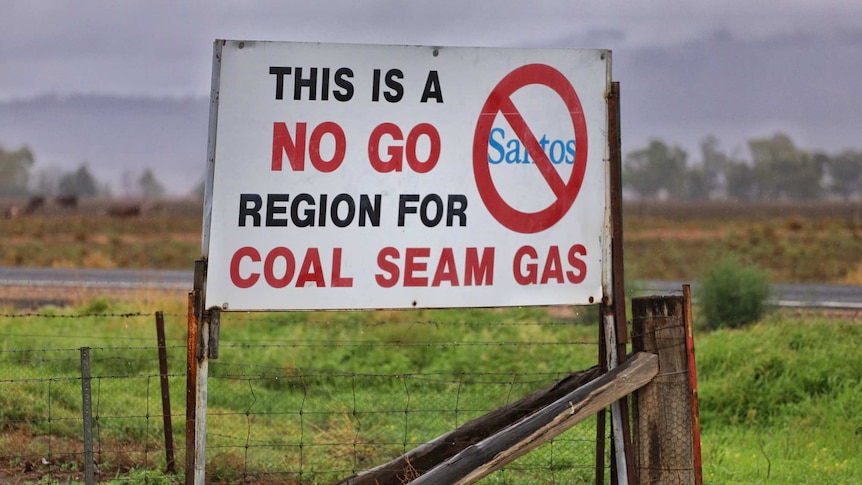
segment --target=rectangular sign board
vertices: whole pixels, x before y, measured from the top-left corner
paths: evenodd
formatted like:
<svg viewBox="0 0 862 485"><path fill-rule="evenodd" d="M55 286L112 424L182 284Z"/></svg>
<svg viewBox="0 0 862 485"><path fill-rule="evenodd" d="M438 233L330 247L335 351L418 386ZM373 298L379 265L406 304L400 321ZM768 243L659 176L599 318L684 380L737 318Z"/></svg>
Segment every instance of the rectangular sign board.
<svg viewBox="0 0 862 485"><path fill-rule="evenodd" d="M599 303L603 294L603 277L609 264L608 205L608 95L611 79L611 56L608 50L546 50L321 44L222 40L215 43L203 247L207 267L205 306L233 310L356 309L472 307Z"/></svg>

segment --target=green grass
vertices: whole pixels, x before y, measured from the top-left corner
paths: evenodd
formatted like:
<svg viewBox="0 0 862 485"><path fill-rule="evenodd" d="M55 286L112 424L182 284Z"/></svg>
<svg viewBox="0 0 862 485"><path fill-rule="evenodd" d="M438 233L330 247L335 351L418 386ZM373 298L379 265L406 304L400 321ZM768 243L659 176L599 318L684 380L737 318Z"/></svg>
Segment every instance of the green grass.
<svg viewBox="0 0 862 485"><path fill-rule="evenodd" d="M353 312L222 315L220 358L210 364L208 426L208 476L234 483L244 474L271 472L270 483L328 482L389 459L472 418L545 385L566 372L587 368L596 361L594 313L554 318L543 309ZM858 352L862 326L848 318L777 312L746 328L696 332L705 483L862 484L862 353ZM80 435L80 388L77 346L92 346L94 384L100 421L100 468L134 483L163 483L172 479L158 471L164 466L158 384L157 374L153 317L132 304L100 299L78 309L42 309L44 316L12 317L10 308L0 320L3 348L0 360L0 405L4 420L27 420L1 429L0 450L28 450L38 457L46 456L50 430L53 453L75 445ZM559 442L543 447L487 479L487 483L591 483L595 424L589 421L570 430ZM170 353L172 400L177 447L183 447L185 308L181 301L166 304ZM23 349L66 349L53 352L9 352ZM75 461L69 458L63 466L77 472ZM52 378L49 405L46 378ZM7 470L21 465L9 462Z"/></svg>
<svg viewBox="0 0 862 485"><path fill-rule="evenodd" d="M246 473L277 472L284 479L299 477L310 483L326 483L392 458L475 417L551 383L568 372L588 368L596 362L596 329L580 320L596 321L593 311L558 319L541 309L255 314L223 314L219 359L211 362L209 374L208 448L209 476L232 484ZM7 424L0 448L22 450L40 458L47 451L46 435L56 436L53 454L61 454L80 434L80 381L78 375L78 346L91 346L94 399L98 404L101 467L108 469L159 467L164 461L161 445L161 415L154 345L153 318L126 304L100 299L76 310L42 309L39 316L0 317L5 352L0 353L2 373L9 382L0 382L0 406ZM591 470L595 424L579 427L495 477L490 483L534 483L546 476L575 483L588 483ZM173 415L184 415L185 348L171 348L172 395ZM169 346L184 346L185 318L177 302L167 313ZM24 349L57 349L44 352L18 352ZM182 429L181 422L175 421L174 431ZM184 441L177 433L178 448Z"/></svg>
<svg viewBox="0 0 862 485"><path fill-rule="evenodd" d="M718 331L704 335L697 341L705 482L711 483L862 483L862 357L857 348L862 335L862 327L856 321L799 315L773 314L756 325L743 329Z"/></svg>

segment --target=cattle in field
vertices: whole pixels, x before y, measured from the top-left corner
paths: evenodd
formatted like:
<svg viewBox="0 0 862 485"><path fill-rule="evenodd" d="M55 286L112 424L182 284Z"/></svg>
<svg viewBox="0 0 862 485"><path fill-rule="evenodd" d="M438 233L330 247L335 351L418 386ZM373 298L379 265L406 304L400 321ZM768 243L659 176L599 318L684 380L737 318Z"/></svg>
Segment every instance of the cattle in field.
<svg viewBox="0 0 862 485"><path fill-rule="evenodd" d="M31 214L41 209L45 206L46 201L44 196L32 196L28 201L28 203L24 210L24 214Z"/></svg>
<svg viewBox="0 0 862 485"><path fill-rule="evenodd" d="M121 204L115 204L108 209L108 215L112 217L123 218L135 217L140 216L142 212L140 204L134 203L123 203Z"/></svg>
<svg viewBox="0 0 862 485"><path fill-rule="evenodd" d="M59 207L66 208L76 208L78 205L78 196L71 194L69 195L65 195L57 196L54 201Z"/></svg>

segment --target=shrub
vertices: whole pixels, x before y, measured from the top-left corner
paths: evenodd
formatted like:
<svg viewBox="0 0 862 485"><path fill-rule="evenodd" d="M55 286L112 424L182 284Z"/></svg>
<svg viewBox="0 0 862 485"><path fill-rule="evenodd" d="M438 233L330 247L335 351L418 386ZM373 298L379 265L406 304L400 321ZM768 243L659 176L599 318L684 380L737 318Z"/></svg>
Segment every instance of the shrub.
<svg viewBox="0 0 862 485"><path fill-rule="evenodd" d="M705 317L707 328L712 329L723 327L736 328L758 320L763 313L765 301L769 294L769 281L767 272L756 266L744 266L735 256L727 256L709 269L699 291L699 301Z"/></svg>

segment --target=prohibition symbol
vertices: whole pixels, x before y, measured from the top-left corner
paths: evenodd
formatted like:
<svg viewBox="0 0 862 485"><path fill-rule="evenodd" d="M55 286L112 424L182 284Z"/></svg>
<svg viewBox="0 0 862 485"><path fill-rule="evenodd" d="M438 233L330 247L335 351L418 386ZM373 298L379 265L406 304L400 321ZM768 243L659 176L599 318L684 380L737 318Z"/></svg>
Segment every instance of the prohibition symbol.
<svg viewBox="0 0 862 485"><path fill-rule="evenodd" d="M490 214L502 225L513 231L521 233L537 233L549 228L561 220L571 207L580 191L586 167L588 149L586 123L581 104L576 92L564 75L553 67L542 64L529 64L516 69L504 77L491 92L482 109L475 130L473 146L473 170L479 193ZM554 195L555 200L547 207L537 212L523 212L512 207L500 194L492 181L488 159L488 149L491 129L498 114L502 114L519 138ZM575 160L568 181L564 181L542 148L539 142L510 98L518 89L533 84L543 85L551 89L560 96L570 116L575 143Z"/></svg>

